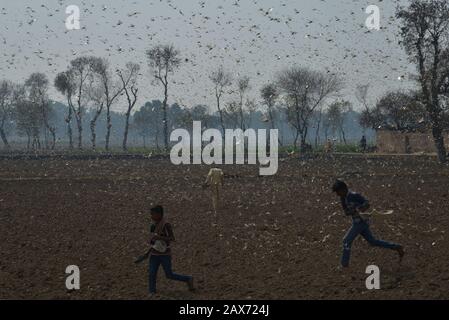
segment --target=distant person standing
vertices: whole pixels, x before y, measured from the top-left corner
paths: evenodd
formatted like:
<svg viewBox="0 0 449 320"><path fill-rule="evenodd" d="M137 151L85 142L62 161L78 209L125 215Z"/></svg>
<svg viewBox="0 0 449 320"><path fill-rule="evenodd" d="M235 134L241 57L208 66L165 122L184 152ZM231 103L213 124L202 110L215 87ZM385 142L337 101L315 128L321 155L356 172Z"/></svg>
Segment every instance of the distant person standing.
<svg viewBox="0 0 449 320"><path fill-rule="evenodd" d="M331 189L340 197L343 209L346 215L352 217L352 226L344 238L343 243L343 252L341 260L341 266L344 268L349 267L351 249L353 241L360 235L366 239L370 245L397 251L401 262L404 255L404 251L401 245L376 239L371 232L368 218L362 218L360 214L368 210L370 207L368 200L364 198L361 194L350 191L344 181L337 180Z"/></svg>
<svg viewBox="0 0 449 320"><path fill-rule="evenodd" d="M331 140L329 139L328 138L325 144L324 149L325 153L330 154L328 153L332 153L333 149L333 145Z"/></svg>
<svg viewBox="0 0 449 320"><path fill-rule="evenodd" d="M211 187L212 191L212 200L213 208L216 215L219 206L220 196L221 190L223 186L224 180L224 174L222 170L223 169L215 168L211 168L207 176L205 183L203 184L203 188Z"/></svg>
<svg viewBox="0 0 449 320"><path fill-rule="evenodd" d="M366 152L367 146L367 141L365 135L363 135L360 141L360 145L362 152Z"/></svg>

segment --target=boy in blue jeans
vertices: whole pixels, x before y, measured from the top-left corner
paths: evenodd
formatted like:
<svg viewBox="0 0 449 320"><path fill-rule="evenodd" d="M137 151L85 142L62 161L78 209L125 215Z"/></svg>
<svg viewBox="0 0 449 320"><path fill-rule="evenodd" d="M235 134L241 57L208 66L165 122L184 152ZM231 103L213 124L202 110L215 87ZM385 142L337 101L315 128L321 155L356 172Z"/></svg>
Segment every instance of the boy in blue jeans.
<svg viewBox="0 0 449 320"><path fill-rule="evenodd" d="M165 274L168 279L184 282L187 284L190 291L194 291L193 281L193 277L177 274L172 271L170 242L175 241L173 230L171 226L163 217L163 206L157 206L150 209L151 217L153 223L150 229L150 249L145 255L137 259L135 263L140 263L149 256L149 291L151 296L156 294L156 288L157 274L160 265L164 270Z"/></svg>
<svg viewBox="0 0 449 320"><path fill-rule="evenodd" d="M349 267L349 263L352 243L356 239L358 235L362 235L368 242L370 245L394 250L398 252L400 260L401 262L404 255L404 251L401 245L376 239L371 232L368 218L367 220L360 216L360 212L366 212L370 207L369 201L360 194L356 193L349 190L345 182L338 180L333 185L332 190L340 197L342 206L344 211L347 216L351 216L353 223L351 228L346 235L343 241L343 252L341 260L341 264L343 268Z"/></svg>

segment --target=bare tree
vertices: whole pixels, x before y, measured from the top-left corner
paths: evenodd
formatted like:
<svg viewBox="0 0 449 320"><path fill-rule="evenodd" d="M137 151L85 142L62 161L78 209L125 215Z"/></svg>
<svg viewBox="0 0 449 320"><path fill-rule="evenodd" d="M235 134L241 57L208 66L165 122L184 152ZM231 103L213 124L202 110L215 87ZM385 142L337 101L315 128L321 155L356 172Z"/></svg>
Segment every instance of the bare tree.
<svg viewBox="0 0 449 320"><path fill-rule="evenodd" d="M308 133L310 119L314 112L325 100L338 92L341 88L341 81L336 75L328 75L323 73L312 71L306 68L294 66L281 72L278 76L278 86L283 94L286 104L287 118L290 124L296 131L294 141L296 146L299 136L301 139L301 149L305 151L306 145L306 141Z"/></svg>
<svg viewBox="0 0 449 320"><path fill-rule="evenodd" d="M159 45L147 50L146 54L149 61L149 64L153 71L153 74L156 80L162 85L164 89L163 112L164 136L164 141L165 151L168 151L169 144L168 121L167 115L168 99L168 84L169 86L168 76L171 72L172 74L176 68L178 68L181 62L180 57L180 52L171 45Z"/></svg>
<svg viewBox="0 0 449 320"><path fill-rule="evenodd" d="M103 88L97 86L93 86L88 89L89 93L90 101L92 105L93 116L90 122L91 138L92 150L96 150L96 124L104 108L105 104L105 97L104 93Z"/></svg>
<svg viewBox="0 0 449 320"><path fill-rule="evenodd" d="M7 137L6 129L7 123L11 120L13 113L13 84L6 80L0 81L0 136L6 149L9 149L10 147Z"/></svg>
<svg viewBox="0 0 449 320"><path fill-rule="evenodd" d="M274 83L270 83L263 86L260 92L263 100L263 102L267 107L268 118L270 123L271 129L275 129L277 127L276 124L275 116L274 114L276 110L276 103L279 97L279 91L277 87ZM280 137L278 142L282 147L282 143Z"/></svg>
<svg viewBox="0 0 449 320"><path fill-rule="evenodd" d="M142 136L143 142L143 147L146 148L146 139L151 133L150 126L149 124L151 120L151 116L150 112L147 112L143 107L141 110L137 111L134 115L133 120L134 128L136 128L138 135Z"/></svg>
<svg viewBox="0 0 449 320"><path fill-rule="evenodd" d="M255 100L256 99L247 99L245 103L245 107L247 111L247 117L248 121L247 124L250 128L251 127L253 119L253 116L256 112L258 108L257 104Z"/></svg>
<svg viewBox="0 0 449 320"><path fill-rule="evenodd" d="M402 38L401 43L405 49L411 61L416 63L418 72L418 82L420 85L422 93L422 100L431 122L433 136L439 160L442 163L446 162L446 152L442 130L442 120L443 110L440 98L448 81L449 73L448 60L445 59L446 53L449 49L449 2L446 0L435 0L429 1L415 0L411 0L408 7L402 7L397 10L396 16L401 22L401 29L400 34Z"/></svg>
<svg viewBox="0 0 449 320"><path fill-rule="evenodd" d="M352 109L350 101L345 101L336 101L330 105L327 112L327 116L329 120L330 128L333 134L338 133L340 137L340 141L343 141L345 145L347 143L344 124L345 122L346 116Z"/></svg>
<svg viewBox="0 0 449 320"><path fill-rule="evenodd" d="M69 148L73 150L73 137L71 124L72 118L72 113L75 108L74 107L72 97L74 96L75 88L75 84L73 80L73 73L70 71L66 71L58 74L55 79L54 84L55 88L62 94L64 95L67 101L68 111L65 121L67 125L67 132L69 140Z"/></svg>
<svg viewBox="0 0 449 320"><path fill-rule="evenodd" d="M322 126L325 140L327 141L329 139L331 124L326 112L323 117L322 120Z"/></svg>
<svg viewBox="0 0 449 320"><path fill-rule="evenodd" d="M263 102L267 107L271 128L274 129L275 127L275 121L273 111L274 108L277 100L279 96L279 93L277 88L274 84L271 83L264 85L261 90L261 96L263 100Z"/></svg>
<svg viewBox="0 0 449 320"><path fill-rule="evenodd" d="M126 71L117 71L122 84L122 88L127 96L128 107L125 116L126 118L122 150L127 151L127 143L129 127L129 120L131 112L135 105L137 101L137 95L138 91L137 84L137 78L139 74L140 69L139 65L135 63L129 62L126 66Z"/></svg>
<svg viewBox="0 0 449 320"><path fill-rule="evenodd" d="M315 147L319 147L318 146L320 142L320 131L322 122L323 114L323 107L319 107L317 111L314 113L315 117Z"/></svg>
<svg viewBox="0 0 449 320"><path fill-rule="evenodd" d="M378 108L375 108L371 109L366 109L361 111L359 119L359 123L361 127L365 129L368 128L376 130L382 127L383 127L384 121L384 117L379 113L379 109Z"/></svg>
<svg viewBox="0 0 449 320"><path fill-rule="evenodd" d="M27 135L27 149L33 148L33 150L41 149L40 136L40 129L43 124L41 111L39 105L29 100L27 95L27 91L24 85L17 85L13 93L14 117L19 135Z"/></svg>
<svg viewBox="0 0 449 320"><path fill-rule="evenodd" d="M381 97L374 108L368 108L362 111L361 120L361 126L368 127L375 129L382 128L393 130L402 131L407 130L412 131L424 126L427 123L426 118L426 111L421 101L419 94L415 92L391 91Z"/></svg>
<svg viewBox="0 0 449 320"><path fill-rule="evenodd" d="M106 59L102 58L92 58L92 64L93 72L99 77L100 87L102 87L104 98L104 104L106 108L106 120L107 124L106 131L105 148L108 152L110 145L110 138L112 125L111 122L111 108L116 99L122 94L123 88L119 81L115 82L113 77L113 73L109 70L109 63Z"/></svg>
<svg viewBox="0 0 449 320"><path fill-rule="evenodd" d="M357 85L355 93L355 96L359 103L362 105L363 109L360 114L359 119L359 123L363 129L363 133L365 134L365 129L370 128L371 128L371 124L374 118L374 115L373 115L368 102L369 84L364 84L360 85Z"/></svg>
<svg viewBox="0 0 449 320"><path fill-rule="evenodd" d="M239 128L240 124L240 109L239 102L237 101L229 101L226 105L224 111L223 109L224 113L226 119L230 125L234 128Z"/></svg>
<svg viewBox="0 0 449 320"><path fill-rule="evenodd" d="M78 148L82 150L82 130L83 132L82 119L90 98L88 92L93 83L93 65L94 57L83 56L75 59L70 62L70 68L68 72L74 89L72 93L75 104L71 105L77 125L78 131Z"/></svg>
<svg viewBox="0 0 449 320"><path fill-rule="evenodd" d="M370 108L368 102L369 84L364 84L366 85L357 85L355 95L357 100L361 103L365 110L367 110Z"/></svg>
<svg viewBox="0 0 449 320"><path fill-rule="evenodd" d="M212 72L209 78L213 82L214 86L215 98L216 98L218 113L219 111L220 122L222 129L223 133L225 132L224 117L224 111L221 107L221 99L224 93L226 88L232 84L232 78L231 74L226 72L221 65L216 71Z"/></svg>
<svg viewBox="0 0 449 320"><path fill-rule="evenodd" d="M418 94L414 92L391 91L384 95L377 103L375 112L377 120L381 122L381 126L401 131L406 130L412 131L417 129L427 122L425 121L426 115L425 109L421 102Z"/></svg>
<svg viewBox="0 0 449 320"><path fill-rule="evenodd" d="M244 111L244 101L245 95L250 88L249 81L250 81L249 77L245 76L243 76L237 80L237 84L239 95L239 104L240 124L240 128L245 131Z"/></svg>
<svg viewBox="0 0 449 320"><path fill-rule="evenodd" d="M46 148L48 148L47 130L49 131L52 137L52 140L50 148L52 151L55 147L56 141L56 130L55 126L50 125L50 119L52 111L49 100L48 95L48 91L49 83L48 79L46 75L42 73L33 73L25 82L25 87L27 88L28 92L29 101L35 104L37 109L40 110L40 114L44 128L44 135Z"/></svg>

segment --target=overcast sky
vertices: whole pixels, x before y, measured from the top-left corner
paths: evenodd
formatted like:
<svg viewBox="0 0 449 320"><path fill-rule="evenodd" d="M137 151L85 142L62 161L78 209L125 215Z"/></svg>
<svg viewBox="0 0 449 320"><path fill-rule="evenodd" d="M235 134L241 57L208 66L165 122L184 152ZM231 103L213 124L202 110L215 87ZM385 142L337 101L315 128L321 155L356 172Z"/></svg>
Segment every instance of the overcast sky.
<svg viewBox="0 0 449 320"><path fill-rule="evenodd" d="M237 78L240 74L250 76L252 89L250 96L260 102L259 91L263 84L275 78L277 72L291 65L306 66L313 69L339 73L345 81L346 86L342 96L353 101L356 84L368 83L372 86L371 96L372 102L388 89L411 88L415 85L408 80L410 72L415 72L415 67L409 63L403 50L398 43L398 26L394 18L395 9L398 4L406 5L409 1L321 0L208 0L204 1L192 0L97 0L93 1L33 0L0 0L0 42L1 48L0 77L17 82L22 81L32 72L44 72L52 82L57 73L66 69L70 60L82 55L94 55L108 58L113 66L122 67L130 60L142 64L143 75L140 79L139 106L148 100L162 99L163 89L151 84L151 78L145 55L146 49L158 44L173 44L182 52L183 64L171 78L177 83L170 85L170 102L190 106L197 104L209 104L214 111L213 87L208 77L211 71L222 65ZM67 31L65 25L66 15L65 10L68 5L77 5L81 11L81 30ZM365 12L367 5L377 5L381 11L381 31L369 31L364 22L368 16ZM114 105L114 110L125 110L124 102ZM54 99L62 99L52 88L51 94ZM235 94L230 93L223 99L228 101L234 98Z"/></svg>

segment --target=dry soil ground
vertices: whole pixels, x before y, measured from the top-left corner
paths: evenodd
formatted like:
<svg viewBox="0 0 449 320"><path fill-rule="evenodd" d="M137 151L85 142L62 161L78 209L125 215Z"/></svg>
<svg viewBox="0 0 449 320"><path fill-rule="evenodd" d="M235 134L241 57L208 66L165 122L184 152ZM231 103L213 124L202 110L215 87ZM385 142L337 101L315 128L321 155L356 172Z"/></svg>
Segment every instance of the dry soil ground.
<svg viewBox="0 0 449 320"><path fill-rule="evenodd" d="M200 188L210 167L204 166L175 166L166 160L57 160L0 160L0 299L147 299L147 264L135 265L132 260L148 248L149 207L158 203L165 205L168 219L172 222L177 240L173 248L174 271L195 275L198 291L189 293L183 284L166 281L161 271L158 285L164 299L388 299L449 298L449 169L426 157L357 157L342 156L336 159L282 160L277 175L270 177L258 177L258 166L222 166L227 175L221 209L216 217L212 212L209 192ZM408 253L400 267L395 252L370 247L360 238L354 243L351 270L344 273L337 269L341 248L341 241L351 222L340 210L338 199L330 192L330 185L336 176L347 179L352 188L365 194L377 210L394 209L394 215L373 218L373 232L379 237L402 243ZM379 266L381 273L381 290L368 291L365 287L365 267L371 264ZM81 273L81 291L68 291L65 287L66 267L73 264L79 266Z"/></svg>

